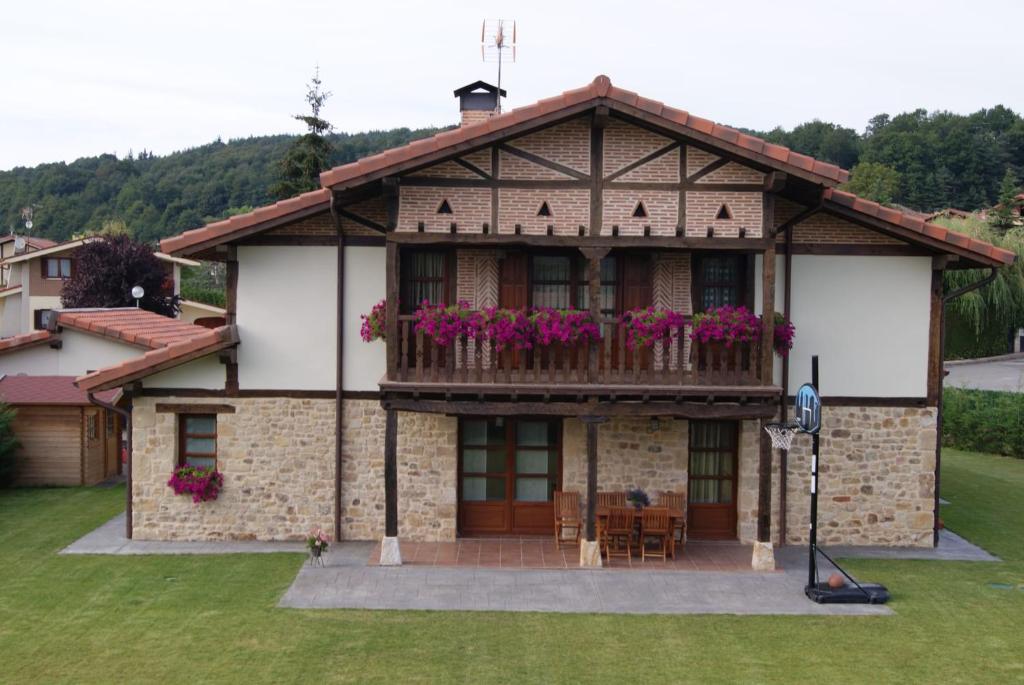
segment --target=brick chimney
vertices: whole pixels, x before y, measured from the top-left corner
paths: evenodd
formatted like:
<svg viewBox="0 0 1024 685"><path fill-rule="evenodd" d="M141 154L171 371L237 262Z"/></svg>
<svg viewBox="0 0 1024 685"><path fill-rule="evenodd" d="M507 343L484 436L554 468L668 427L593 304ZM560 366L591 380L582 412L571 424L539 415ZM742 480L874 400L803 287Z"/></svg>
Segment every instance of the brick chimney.
<svg viewBox="0 0 1024 685"><path fill-rule="evenodd" d="M498 112L499 98L507 95L506 91L483 81L477 81L455 90L454 94L459 100L462 126L470 125L484 121Z"/></svg>

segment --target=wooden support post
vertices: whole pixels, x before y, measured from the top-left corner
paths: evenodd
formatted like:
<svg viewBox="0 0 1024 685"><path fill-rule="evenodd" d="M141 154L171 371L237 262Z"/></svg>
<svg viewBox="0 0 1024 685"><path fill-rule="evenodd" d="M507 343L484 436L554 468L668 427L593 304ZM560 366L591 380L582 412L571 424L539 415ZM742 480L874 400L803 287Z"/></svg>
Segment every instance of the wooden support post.
<svg viewBox="0 0 1024 685"><path fill-rule="evenodd" d="M585 541L581 542L580 557L580 565L594 567L601 566L601 557L596 528L596 512L598 453L598 436L599 424L606 421L606 417L585 416L580 418L586 427L587 475L587 485L585 535Z"/></svg>
<svg viewBox="0 0 1024 685"><path fill-rule="evenodd" d="M758 473L758 500L757 539L761 542L771 542L771 481L772 449L770 437L764 429L766 420L762 418L758 425L760 430Z"/></svg>
<svg viewBox="0 0 1024 685"><path fill-rule="evenodd" d="M787 529L788 491L788 450L780 450L779 484L779 518L778 525L780 546L786 545ZM786 249L784 270L783 316L786 323L790 323L792 308L792 275L793 261L792 256L793 236L794 230L786 231L785 238ZM782 375L781 384L782 390L780 406L780 420L786 422L788 418L789 394L789 354L782 358Z"/></svg>
<svg viewBox="0 0 1024 685"><path fill-rule="evenodd" d="M337 195L331 194L331 213L336 233L337 250L336 261L336 356L335 422L334 469L334 541L341 540L341 524L343 459L342 455L343 439L343 366L344 302L344 257L345 251L343 230L337 204Z"/></svg>
<svg viewBox="0 0 1024 685"><path fill-rule="evenodd" d="M600 106L595 109L591 123L590 140L590 158L591 162L590 173L590 234L596 236L601 234L603 215L604 164L603 160L604 140L604 130L608 123L609 113L606 107Z"/></svg>
<svg viewBox="0 0 1024 685"><path fill-rule="evenodd" d="M774 245L770 245L763 253L763 281L762 288L763 308L760 364L762 368L761 385L771 385L773 380L774 347L773 349L774 327L775 301L775 261L776 253Z"/></svg>
<svg viewBox="0 0 1024 685"><path fill-rule="evenodd" d="M398 537L397 484L397 412L393 409L386 409L386 415L384 447L385 506L385 536L390 537Z"/></svg>
<svg viewBox="0 0 1024 685"><path fill-rule="evenodd" d="M399 349L398 326L400 255L398 244L389 240L386 245L386 318L385 327L386 349L386 377L390 380L395 380L398 366L398 355Z"/></svg>
<svg viewBox="0 0 1024 685"><path fill-rule="evenodd" d="M610 252L610 248L588 248L580 248L587 261L588 294L589 306L589 311L592 321L601 327L601 309L600 305L601 279L600 261ZM588 344L589 353L588 362L588 380L592 383L597 382L600 348L599 344ZM602 336L606 333L602 330Z"/></svg>

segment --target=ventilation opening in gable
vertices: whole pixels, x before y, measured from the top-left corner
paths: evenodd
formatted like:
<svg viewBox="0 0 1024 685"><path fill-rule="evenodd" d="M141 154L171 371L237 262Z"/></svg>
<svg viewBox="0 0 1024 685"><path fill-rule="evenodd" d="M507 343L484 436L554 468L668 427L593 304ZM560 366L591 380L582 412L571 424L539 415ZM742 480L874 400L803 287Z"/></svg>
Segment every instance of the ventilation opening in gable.
<svg viewBox="0 0 1024 685"><path fill-rule="evenodd" d="M716 220L731 219L733 218L730 210L726 204L722 204L719 209L715 217Z"/></svg>
<svg viewBox="0 0 1024 685"><path fill-rule="evenodd" d="M453 214L453 211L447 199L443 199L439 206L437 210L437 214Z"/></svg>
<svg viewBox="0 0 1024 685"><path fill-rule="evenodd" d="M541 205L537 212L537 216L542 217L552 217L552 212L548 203L545 200Z"/></svg>
<svg viewBox="0 0 1024 685"><path fill-rule="evenodd" d="M639 201L634 209L632 213L632 218L648 218L648 213L644 204L642 201Z"/></svg>

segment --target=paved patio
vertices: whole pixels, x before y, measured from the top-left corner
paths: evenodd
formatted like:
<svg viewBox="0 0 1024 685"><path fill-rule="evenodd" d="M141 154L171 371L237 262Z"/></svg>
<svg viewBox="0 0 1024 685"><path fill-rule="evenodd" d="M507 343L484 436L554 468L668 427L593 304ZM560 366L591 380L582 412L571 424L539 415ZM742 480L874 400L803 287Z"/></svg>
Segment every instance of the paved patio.
<svg viewBox="0 0 1024 685"><path fill-rule="evenodd" d="M554 569L579 570L579 547L574 543L564 543L557 549L552 536L462 538L452 542L401 542L403 565L415 566L520 569ZM643 562L636 551L632 559L616 557L605 562L609 568L687 571L722 571L751 572L752 546L731 542L705 542L689 541L674 559L649 558ZM370 553L368 563L374 565L379 562L380 549L378 544Z"/></svg>

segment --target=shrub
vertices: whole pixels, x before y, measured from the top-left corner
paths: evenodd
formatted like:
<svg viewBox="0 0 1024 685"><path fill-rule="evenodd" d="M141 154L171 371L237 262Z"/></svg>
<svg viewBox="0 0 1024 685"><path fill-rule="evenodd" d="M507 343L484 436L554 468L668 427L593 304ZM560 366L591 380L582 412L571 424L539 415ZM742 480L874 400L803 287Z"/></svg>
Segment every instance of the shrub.
<svg viewBox="0 0 1024 685"><path fill-rule="evenodd" d="M15 471L15 451L20 444L14 435L12 425L17 411L3 403L0 403L0 488L10 485L13 480Z"/></svg>
<svg viewBox="0 0 1024 685"><path fill-rule="evenodd" d="M943 394L943 445L971 451L991 453L1024 459L1024 394L992 391L946 388Z"/></svg>

